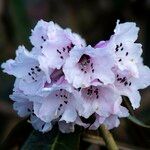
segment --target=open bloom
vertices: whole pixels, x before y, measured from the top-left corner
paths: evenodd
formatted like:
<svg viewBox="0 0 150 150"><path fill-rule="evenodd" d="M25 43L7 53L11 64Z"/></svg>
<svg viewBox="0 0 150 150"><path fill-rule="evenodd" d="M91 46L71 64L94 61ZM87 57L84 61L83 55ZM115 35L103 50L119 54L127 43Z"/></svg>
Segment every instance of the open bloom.
<svg viewBox="0 0 150 150"><path fill-rule="evenodd" d="M120 94L121 95L127 96L131 102L132 105L134 109L139 107L140 106L140 102L141 98L140 94L138 90L141 89L143 89L150 85L150 69L146 66L142 65L144 64L140 64L138 65L139 77L137 78L133 77L132 75L127 72L129 71L121 71L113 69L116 75L116 79L114 85L117 90Z"/></svg>
<svg viewBox="0 0 150 150"><path fill-rule="evenodd" d="M18 84L18 80L16 80L15 83L13 91L13 93L14 94L10 95L10 97L14 102L13 106L14 110L16 110L19 116L22 117L28 117L29 119L29 121L35 129L40 131L43 132L47 132L52 129L52 124L50 123L46 123L41 120L34 114L33 107L33 102L29 101L29 97L30 97L29 95L25 95L21 90L19 90Z"/></svg>
<svg viewBox="0 0 150 150"><path fill-rule="evenodd" d="M66 80L70 83L76 88L85 87L87 87L91 85L96 83L98 84L102 84L106 85L114 82L114 74L111 69L112 68L114 64L113 60L109 54L105 49L99 50L101 49L95 48L95 49L90 46L86 47L82 47L82 48L77 47L73 48L68 59L67 59L63 69L65 76Z"/></svg>
<svg viewBox="0 0 150 150"><path fill-rule="evenodd" d="M48 40L43 46L42 49L42 56L39 57L39 60L41 64L46 60L48 68L52 68L56 69L54 68L60 69L64 64L66 60L69 56L70 52L74 46L76 46L80 47L85 46L85 42L80 36L76 34L71 32L72 31L68 29L66 30L60 31L59 36L59 38L55 41ZM51 56L51 58L48 57Z"/></svg>
<svg viewBox="0 0 150 150"><path fill-rule="evenodd" d="M80 110L82 106L78 100L77 96L75 95L74 94L72 87L65 81L64 81L60 84L55 84L51 87L48 87L44 89L45 91L49 92L49 95L43 98L44 97L39 96L35 96L30 99L30 101L33 101L34 105L34 111L37 116L42 120L46 122L49 122L55 119L59 119L60 121L64 121L68 123L73 122L77 119L78 115L77 112L79 108Z"/></svg>
<svg viewBox="0 0 150 150"><path fill-rule="evenodd" d="M95 122L90 126L90 129L94 130L96 129L102 124L106 125L108 129L111 129L115 127L118 127L120 123L119 118L125 117L129 116L129 112L128 111L125 107L121 106L122 100L123 99L119 98L113 103L111 103L111 111L109 111L108 116L105 116L101 114L95 114L96 120L95 118Z"/></svg>
<svg viewBox="0 0 150 150"><path fill-rule="evenodd" d="M115 62L115 64L113 68L113 71L116 77L115 80L114 85L120 94L129 97L130 100L133 107L133 108L137 108L140 106L140 102L141 98L138 90L147 87L150 83L150 69L146 66L144 66L141 56L142 53L141 44L135 43L135 42L137 38L139 29L136 25L135 23L125 23L119 24L118 20L117 23L116 27L114 31L115 32L108 41L102 41L97 44L96 47L100 48L104 48L108 49L114 58Z"/></svg>
<svg viewBox="0 0 150 150"><path fill-rule="evenodd" d="M32 31L32 35L30 37L31 42L34 46L33 50L32 48L32 53L35 55L39 56L39 61L41 66L43 66L42 64L46 62L47 66L43 67L46 68L60 69L64 63L66 58L69 56L69 53L71 50L75 45L81 47L81 46L85 46L85 42L78 34L74 33L69 29L63 29L56 24L51 21L52 22L46 22L42 20L40 20ZM51 59L49 59L49 56L51 56Z"/></svg>
<svg viewBox="0 0 150 150"><path fill-rule="evenodd" d="M85 118L87 118L93 114L95 113L101 116L106 118L107 117L111 114L115 114L113 113L118 111L117 110L115 106L118 105L119 108L121 101L121 96L117 93L113 87L107 86L89 86L91 87L83 88L81 89L79 93L80 93L80 101L82 101L84 109L80 109L79 114Z"/></svg>
<svg viewBox="0 0 150 150"><path fill-rule="evenodd" d="M137 62L141 61L141 55L142 53L141 44L135 42L137 39L139 28L135 26L137 25L134 23L130 22L119 24L119 21L117 21L117 24L114 31L115 32L114 35L111 36L110 40L106 41L101 41L95 46L98 48L108 47L107 48L109 51L110 49L111 55L115 56L114 57L115 63L118 68L123 71L124 70L128 70L133 76L138 77L138 68L136 64Z"/></svg>
<svg viewBox="0 0 150 150"><path fill-rule="evenodd" d="M19 89L23 91L26 94L33 94L33 95L39 92L44 86L46 82L50 82L50 78L46 78L46 76L44 72L40 69L38 60L30 52L26 50L24 46L19 46L17 51L16 52L16 56L15 60L13 60L11 59L2 64L3 71L11 75L13 75L19 79L20 79L19 84Z"/></svg>
<svg viewBox="0 0 150 150"><path fill-rule="evenodd" d="M48 40L55 40L59 38L58 34L57 36L58 32L58 31L62 31L62 28L58 25L53 22L52 21L48 22L41 20L40 20L32 31L32 35L30 36L30 40L33 45L34 47L35 45L35 47L40 49L42 47L43 43L47 41Z"/></svg>

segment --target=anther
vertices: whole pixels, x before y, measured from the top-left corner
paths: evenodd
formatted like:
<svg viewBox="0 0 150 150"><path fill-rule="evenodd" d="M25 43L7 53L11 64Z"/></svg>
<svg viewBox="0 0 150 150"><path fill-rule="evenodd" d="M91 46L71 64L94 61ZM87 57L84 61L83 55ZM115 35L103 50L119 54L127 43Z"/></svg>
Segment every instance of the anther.
<svg viewBox="0 0 150 150"><path fill-rule="evenodd" d="M37 69L38 72L42 71L40 70L42 69Z"/></svg>
<svg viewBox="0 0 150 150"><path fill-rule="evenodd" d="M69 101L64 101L65 104L69 103L67 102Z"/></svg>
<svg viewBox="0 0 150 150"><path fill-rule="evenodd" d="M63 59L63 56L60 56L61 59Z"/></svg>
<svg viewBox="0 0 150 150"><path fill-rule="evenodd" d="M60 55L62 53L57 49L57 51Z"/></svg>
<svg viewBox="0 0 150 150"><path fill-rule="evenodd" d="M75 46L72 42L71 45L72 48Z"/></svg>
<svg viewBox="0 0 150 150"><path fill-rule="evenodd" d="M126 86L128 84L127 80L124 84Z"/></svg>

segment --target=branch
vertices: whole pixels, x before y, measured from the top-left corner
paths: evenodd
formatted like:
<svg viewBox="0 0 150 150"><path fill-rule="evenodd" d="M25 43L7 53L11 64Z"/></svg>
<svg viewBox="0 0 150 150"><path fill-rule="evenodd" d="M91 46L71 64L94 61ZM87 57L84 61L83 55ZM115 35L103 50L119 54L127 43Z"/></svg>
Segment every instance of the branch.
<svg viewBox="0 0 150 150"><path fill-rule="evenodd" d="M105 142L104 142L103 138L100 137L95 135L87 134L83 134L83 141L90 142L88 143L96 144L102 146L106 146ZM145 150L149 150L147 149L142 147L126 144L128 143L124 143L117 141L116 142L118 146L119 150L130 150L128 149L132 150L130 149L135 150L142 150L140 149Z"/></svg>
<svg viewBox="0 0 150 150"><path fill-rule="evenodd" d="M101 125L100 128L100 130L102 134L104 140L108 149L109 150L118 150L117 144L115 142L112 135L106 127L105 125Z"/></svg>

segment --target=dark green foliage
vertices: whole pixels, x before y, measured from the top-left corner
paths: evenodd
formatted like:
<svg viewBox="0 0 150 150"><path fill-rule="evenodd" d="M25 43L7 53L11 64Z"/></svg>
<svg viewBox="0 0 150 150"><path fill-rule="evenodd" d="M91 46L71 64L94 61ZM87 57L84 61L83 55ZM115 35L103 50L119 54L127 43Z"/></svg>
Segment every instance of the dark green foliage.
<svg viewBox="0 0 150 150"><path fill-rule="evenodd" d="M39 132L35 131L32 132L28 139L25 143L21 150L53 150L77 150L79 149L80 137L80 130L76 130L74 133L66 134L61 133L58 129L59 128L53 128L51 132L43 134Z"/></svg>

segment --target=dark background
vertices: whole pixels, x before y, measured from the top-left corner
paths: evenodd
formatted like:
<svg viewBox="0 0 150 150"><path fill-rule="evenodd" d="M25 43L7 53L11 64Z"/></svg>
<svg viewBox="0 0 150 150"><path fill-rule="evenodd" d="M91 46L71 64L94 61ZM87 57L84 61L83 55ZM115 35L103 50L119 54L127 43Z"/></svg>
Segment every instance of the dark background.
<svg viewBox="0 0 150 150"><path fill-rule="evenodd" d="M51 20L57 23L64 28L69 27L75 32L79 33L82 37L86 39L88 45L89 44L94 45L101 40L107 40L113 32L113 30L116 24L116 20L119 19L123 22L131 21L136 22L138 27L140 27L140 31L139 35L138 42L142 43L143 47L143 51L144 63L150 67L150 0L31 0L0 0L0 61L1 63L10 58L15 58L15 51L18 46L23 44L29 49L32 47L29 41L29 36L31 33L31 28L33 28L39 19L44 19L46 22ZM20 119L12 109L12 103L9 98L9 93L11 95L13 86L14 78L5 74L0 71L0 141L1 143L10 131ZM136 146L149 147L150 139L150 130L138 127L126 119L122 119L120 127L116 129L112 130L116 139L120 142L122 142ZM142 91L141 90L142 98L141 105L139 109L135 111L136 117L141 120L146 124L150 124L150 88L148 88Z"/></svg>

